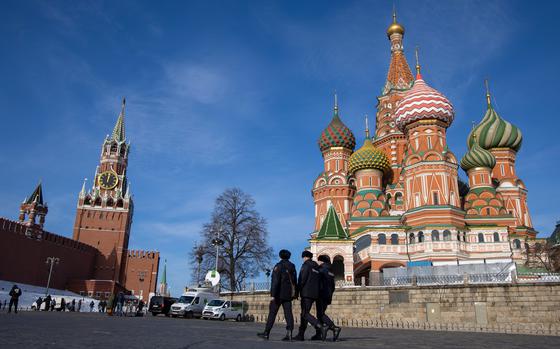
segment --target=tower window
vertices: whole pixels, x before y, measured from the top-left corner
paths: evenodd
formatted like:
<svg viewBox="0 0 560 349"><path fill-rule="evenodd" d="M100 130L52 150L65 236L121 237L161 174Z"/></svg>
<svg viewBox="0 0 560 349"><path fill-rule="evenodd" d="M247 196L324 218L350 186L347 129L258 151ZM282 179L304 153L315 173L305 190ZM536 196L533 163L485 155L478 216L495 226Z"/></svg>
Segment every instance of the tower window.
<svg viewBox="0 0 560 349"><path fill-rule="evenodd" d="M499 242L500 240L499 234L496 232L494 232L493 236L494 242Z"/></svg>
<svg viewBox="0 0 560 349"><path fill-rule="evenodd" d="M491 215L491 212L490 208L486 208L486 215Z"/></svg>
<svg viewBox="0 0 560 349"><path fill-rule="evenodd" d="M424 235L423 231L420 231L418 234L418 242L420 243L424 242Z"/></svg>
<svg viewBox="0 0 560 349"><path fill-rule="evenodd" d="M399 243L398 238L398 234L392 234L391 237L391 244L394 245L398 245Z"/></svg>
<svg viewBox="0 0 560 349"><path fill-rule="evenodd" d="M378 244L381 245L386 245L386 235L382 233L378 235Z"/></svg>
<svg viewBox="0 0 560 349"><path fill-rule="evenodd" d="M435 205L439 205L439 197L438 192L433 192L433 204Z"/></svg>
<svg viewBox="0 0 560 349"><path fill-rule="evenodd" d="M505 175L505 171L504 166L502 163L500 166L501 175L503 176Z"/></svg>
<svg viewBox="0 0 560 349"><path fill-rule="evenodd" d="M431 137L427 137L428 148L431 149L432 149L432 146Z"/></svg>
<svg viewBox="0 0 560 349"><path fill-rule="evenodd" d="M416 193L415 196L415 204L416 206L420 206L420 197L419 193Z"/></svg>
<svg viewBox="0 0 560 349"><path fill-rule="evenodd" d="M478 236L478 241L479 243L483 243L484 241L484 235L481 233L479 233Z"/></svg>

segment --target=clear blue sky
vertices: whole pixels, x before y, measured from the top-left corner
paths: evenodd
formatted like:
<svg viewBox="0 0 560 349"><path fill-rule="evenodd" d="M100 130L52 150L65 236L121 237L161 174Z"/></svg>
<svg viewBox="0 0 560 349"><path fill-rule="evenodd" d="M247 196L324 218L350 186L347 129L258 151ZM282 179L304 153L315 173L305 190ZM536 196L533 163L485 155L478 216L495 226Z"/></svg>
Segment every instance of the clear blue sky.
<svg viewBox="0 0 560 349"><path fill-rule="evenodd" d="M0 15L0 110L3 120L0 141L0 215L16 220L20 203L42 177L49 208L46 229L71 237L78 192L84 177L92 179L104 136L111 131L120 108L120 97L127 96L127 136L133 144L128 172L136 204L130 248L157 249L168 262L168 279L175 294L180 291L190 277L186 256L213 207L213 199L227 187L238 186L255 197L258 210L269 220L270 242L276 250L286 247L300 253L313 226L312 182L322 168L322 158L315 141L332 116L332 91L339 91L341 115L361 143L364 112L374 116L376 100L385 81L389 60L389 43L384 32L391 19L392 1L212 1L182 2L125 1L88 2L2 1ZM460 157L464 156L466 139L472 120L479 121L485 110L483 79L488 76L499 114L521 128L525 138L518 159L517 172L529 188L529 204L536 229L548 236L560 214L558 117L557 113L560 52L557 43L560 32L557 20L560 5L554 1L400 1L396 2L399 20L406 28L405 49L409 62L413 62L413 46L420 45L424 79L449 97L456 107L457 117L448 134L450 148Z"/></svg>

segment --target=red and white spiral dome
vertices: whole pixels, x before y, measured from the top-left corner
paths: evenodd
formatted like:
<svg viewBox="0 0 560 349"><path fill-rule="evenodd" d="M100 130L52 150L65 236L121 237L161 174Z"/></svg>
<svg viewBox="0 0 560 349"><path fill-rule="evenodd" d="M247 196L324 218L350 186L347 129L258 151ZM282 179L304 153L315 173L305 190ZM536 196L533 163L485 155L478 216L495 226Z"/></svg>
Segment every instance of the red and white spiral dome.
<svg viewBox="0 0 560 349"><path fill-rule="evenodd" d="M442 121L449 127L454 119L454 108L448 99L442 94L425 83L420 74L418 74L412 88L405 94L403 98L398 104L395 113L395 119L396 125L403 133L407 125L419 120L425 120L436 119Z"/></svg>

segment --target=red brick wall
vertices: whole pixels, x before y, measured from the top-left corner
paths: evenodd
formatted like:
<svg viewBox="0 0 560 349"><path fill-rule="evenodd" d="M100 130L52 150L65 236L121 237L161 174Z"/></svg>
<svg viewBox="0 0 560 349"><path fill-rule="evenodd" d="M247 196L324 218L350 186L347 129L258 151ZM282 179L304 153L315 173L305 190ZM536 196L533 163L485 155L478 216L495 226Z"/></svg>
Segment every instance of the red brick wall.
<svg viewBox="0 0 560 349"><path fill-rule="evenodd" d="M0 217L0 279L40 286L46 286L48 277L48 266L45 262L47 257L60 257L60 263L54 267L50 286L53 288L66 289L69 280L76 279L90 279L93 275L93 271L97 250L90 246L68 238L39 230L26 236L27 226Z"/></svg>
<svg viewBox="0 0 560 349"><path fill-rule="evenodd" d="M130 250L128 253L126 261L126 270L124 274L124 286L128 291L133 291L134 295L138 296L142 295L142 300L147 301L150 292L155 292L157 286L159 262L160 259L159 252Z"/></svg>

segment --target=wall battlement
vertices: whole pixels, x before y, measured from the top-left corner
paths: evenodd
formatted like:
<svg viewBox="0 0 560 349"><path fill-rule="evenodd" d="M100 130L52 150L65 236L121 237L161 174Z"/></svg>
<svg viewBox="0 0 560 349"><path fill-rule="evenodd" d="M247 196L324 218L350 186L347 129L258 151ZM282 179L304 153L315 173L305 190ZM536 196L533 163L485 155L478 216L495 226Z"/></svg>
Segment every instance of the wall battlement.
<svg viewBox="0 0 560 349"><path fill-rule="evenodd" d="M128 258L150 259L158 259L159 257L159 252L157 251L137 250L128 250Z"/></svg>

